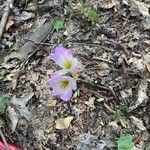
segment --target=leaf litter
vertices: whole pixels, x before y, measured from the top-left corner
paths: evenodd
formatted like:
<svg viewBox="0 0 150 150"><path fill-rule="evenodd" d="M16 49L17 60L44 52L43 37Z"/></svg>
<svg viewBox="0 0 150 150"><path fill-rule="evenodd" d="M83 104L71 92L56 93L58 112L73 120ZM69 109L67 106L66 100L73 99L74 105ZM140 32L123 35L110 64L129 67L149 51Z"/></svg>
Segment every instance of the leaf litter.
<svg viewBox="0 0 150 150"><path fill-rule="evenodd" d="M12 106L9 106L7 109L9 118L10 118L12 125L11 130L12 128L12 132L14 132L16 128L19 118L19 117L23 117L27 119L28 120L30 119L31 115L27 107L26 106L26 105L31 98L33 97L34 93L33 93L29 94L30 95L24 97L16 98L16 96L15 96L11 99L10 104L12 104Z"/></svg>
<svg viewBox="0 0 150 150"><path fill-rule="evenodd" d="M17 1L13 8L8 21L7 29L4 34L0 47L1 47L0 56L2 56L0 67L2 72L0 78L0 95L10 95L11 99L6 107L7 112L2 115L2 119L6 117L3 121L2 126L5 130L6 140L11 143L15 143L28 150L39 149L68 149L111 149L109 150L117 149L117 139L128 134L132 135L132 140L128 141L132 145L134 139L134 145L133 149L148 149L149 145L148 140L149 118L149 88L150 84L149 79L149 36L148 32L149 26L149 14L148 9L149 5L149 1L133 0L125 0L121 1L113 0L106 1L102 0L87 1L82 4L73 0L64 2L52 1L38 1L37 4L27 1L25 5L22 1ZM70 103L64 103L57 98L52 97L52 92L47 83L50 74L57 70L56 66L49 60L49 54L59 43L72 50L83 66L81 73L79 75L81 80L78 83L78 88ZM55 27L57 31L51 31L52 27L52 19L60 18L58 19L64 22L58 23ZM10 51L11 45L18 45L15 52ZM15 76L15 72L22 69L23 66L23 71ZM122 138L122 143L124 143L125 142ZM9 131L13 131L12 135ZM84 84L82 80L86 81ZM111 89L111 91L107 87Z"/></svg>

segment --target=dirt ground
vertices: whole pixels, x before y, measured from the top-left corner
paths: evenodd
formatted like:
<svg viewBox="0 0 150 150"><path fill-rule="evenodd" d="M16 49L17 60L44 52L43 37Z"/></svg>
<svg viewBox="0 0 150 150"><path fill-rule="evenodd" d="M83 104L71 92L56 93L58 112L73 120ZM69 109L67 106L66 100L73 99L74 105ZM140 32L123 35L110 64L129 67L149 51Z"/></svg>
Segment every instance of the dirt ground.
<svg viewBox="0 0 150 150"><path fill-rule="evenodd" d="M82 2L77 0L15 0L12 4L6 25L1 39L0 48L0 96L6 95L10 97L10 103L6 109L5 114L1 115L0 126L7 143L13 143L21 147L25 150L117 150L117 141L120 136L131 134L133 136L134 148L131 150L150 150L150 135L149 137L150 125L149 119L150 113L150 35L150 0L86 0ZM70 101L66 103L58 98L52 96L52 91L48 83L49 75L58 69L52 60L50 60L49 54L58 44L62 44L66 48L70 49L81 64L79 73L78 88ZM63 26L61 29L55 30L51 22L55 19L61 20ZM89 14L82 6L83 3L89 6L100 17L94 19L94 13ZM4 8L0 7L0 18L2 18ZM6 1L0 1L0 6L2 6Z"/></svg>

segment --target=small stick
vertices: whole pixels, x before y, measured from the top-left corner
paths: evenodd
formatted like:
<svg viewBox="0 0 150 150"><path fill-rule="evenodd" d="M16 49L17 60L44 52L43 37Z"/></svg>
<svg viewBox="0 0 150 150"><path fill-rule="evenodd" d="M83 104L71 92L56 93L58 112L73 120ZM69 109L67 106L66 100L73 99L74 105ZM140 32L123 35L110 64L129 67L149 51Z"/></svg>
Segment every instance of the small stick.
<svg viewBox="0 0 150 150"><path fill-rule="evenodd" d="M110 91L115 98L117 101L118 99L118 98L115 93L112 87L110 86L108 87Z"/></svg>
<svg viewBox="0 0 150 150"><path fill-rule="evenodd" d="M12 5L14 0L7 0L6 4L5 5L4 12L1 20L0 29L0 41L3 34L7 21L9 14L11 5Z"/></svg>
<svg viewBox="0 0 150 150"><path fill-rule="evenodd" d="M107 62L111 64L114 62L111 61L106 59L95 57L91 58L94 60Z"/></svg>
<svg viewBox="0 0 150 150"><path fill-rule="evenodd" d="M101 85L97 85L95 84L82 79L78 79L78 81L85 83L98 88L101 89L108 90L109 92L110 89L106 87Z"/></svg>
<svg viewBox="0 0 150 150"><path fill-rule="evenodd" d="M118 98L115 93L112 87L111 86L105 87L107 86L97 85L95 84L82 79L78 79L78 81L85 83L98 88L101 89L109 91L117 101L118 99Z"/></svg>
<svg viewBox="0 0 150 150"><path fill-rule="evenodd" d="M40 42L36 42L30 39L26 38L25 39L25 40L33 42L38 45L44 45L49 46L58 45L54 43L50 43Z"/></svg>
<svg viewBox="0 0 150 150"><path fill-rule="evenodd" d="M10 150L9 149L7 142L3 133L0 127L0 134L3 141L5 145L6 149L6 150Z"/></svg>

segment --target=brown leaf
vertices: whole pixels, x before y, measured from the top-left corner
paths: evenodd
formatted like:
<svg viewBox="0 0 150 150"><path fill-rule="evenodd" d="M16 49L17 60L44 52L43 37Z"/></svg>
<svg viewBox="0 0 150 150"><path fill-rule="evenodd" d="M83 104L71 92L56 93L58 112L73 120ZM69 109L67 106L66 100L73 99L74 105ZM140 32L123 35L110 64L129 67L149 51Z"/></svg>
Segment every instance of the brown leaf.
<svg viewBox="0 0 150 150"><path fill-rule="evenodd" d="M129 107L129 112L135 109L140 105L148 100L147 92L148 88L148 82L144 80L142 80L139 86L138 92L137 99L133 106Z"/></svg>
<svg viewBox="0 0 150 150"><path fill-rule="evenodd" d="M143 131L144 130L146 130L146 128L143 124L142 120L139 119L133 116L130 116L131 119L134 125L135 124L137 127L138 128Z"/></svg>
<svg viewBox="0 0 150 150"><path fill-rule="evenodd" d="M13 75L12 82L12 88L14 91L17 85L18 78L20 75L24 70L25 69L20 69L22 70L16 70Z"/></svg>
<svg viewBox="0 0 150 150"><path fill-rule="evenodd" d="M12 132L14 132L16 128L18 121L18 117L17 113L16 113L14 108L10 106L7 108L7 109L9 117L11 121L12 125L11 126Z"/></svg>
<svg viewBox="0 0 150 150"><path fill-rule="evenodd" d="M150 17L149 10L145 3L137 1L138 0L131 0L132 3L144 17L147 17L145 16Z"/></svg>
<svg viewBox="0 0 150 150"><path fill-rule="evenodd" d="M98 75L104 77L102 76L107 76L110 72L110 68L107 63L103 62L99 64L99 68L101 68L97 70L97 73Z"/></svg>
<svg viewBox="0 0 150 150"><path fill-rule="evenodd" d="M103 8L109 9L113 7L118 4L118 1L116 0L100 0L100 6Z"/></svg>
<svg viewBox="0 0 150 150"><path fill-rule="evenodd" d="M134 8L136 8L139 12L140 13L143 15L143 21L144 19L143 24L145 30L146 30L150 29L150 18L149 9L147 5L143 2L140 2L136 0L130 0L131 3L133 7ZM133 12L134 10L133 8Z"/></svg>
<svg viewBox="0 0 150 150"><path fill-rule="evenodd" d="M94 104L95 98L96 97L91 97L90 96L89 101L85 101L85 104L89 106L87 107L95 108Z"/></svg>
<svg viewBox="0 0 150 150"><path fill-rule="evenodd" d="M14 24L14 20L13 22L12 17L9 17L6 25L6 31L8 31L8 29Z"/></svg>
<svg viewBox="0 0 150 150"><path fill-rule="evenodd" d="M150 72L150 53L148 54L147 54L143 56L145 65L148 71Z"/></svg>
<svg viewBox="0 0 150 150"><path fill-rule="evenodd" d="M58 119L55 121L56 125L56 129L67 129L68 128L70 124L73 119L73 116L69 116L67 117Z"/></svg>

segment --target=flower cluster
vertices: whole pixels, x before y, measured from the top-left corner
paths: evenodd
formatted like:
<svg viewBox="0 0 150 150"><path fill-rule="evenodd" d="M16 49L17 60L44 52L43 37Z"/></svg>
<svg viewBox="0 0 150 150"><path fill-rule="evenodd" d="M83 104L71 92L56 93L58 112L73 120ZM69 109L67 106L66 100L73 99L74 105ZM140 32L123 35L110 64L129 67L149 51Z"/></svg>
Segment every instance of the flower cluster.
<svg viewBox="0 0 150 150"><path fill-rule="evenodd" d="M72 91L77 89L76 78L77 77L76 74L78 67L78 62L76 58L74 58L72 52L62 46L58 46L53 50L55 51L50 54L50 58L58 65L62 68L61 70L57 71L51 75L51 77L48 81L49 84L52 88L53 89L52 94L53 96L57 96L61 98L64 101L69 101L71 98L73 93L74 92Z"/></svg>

